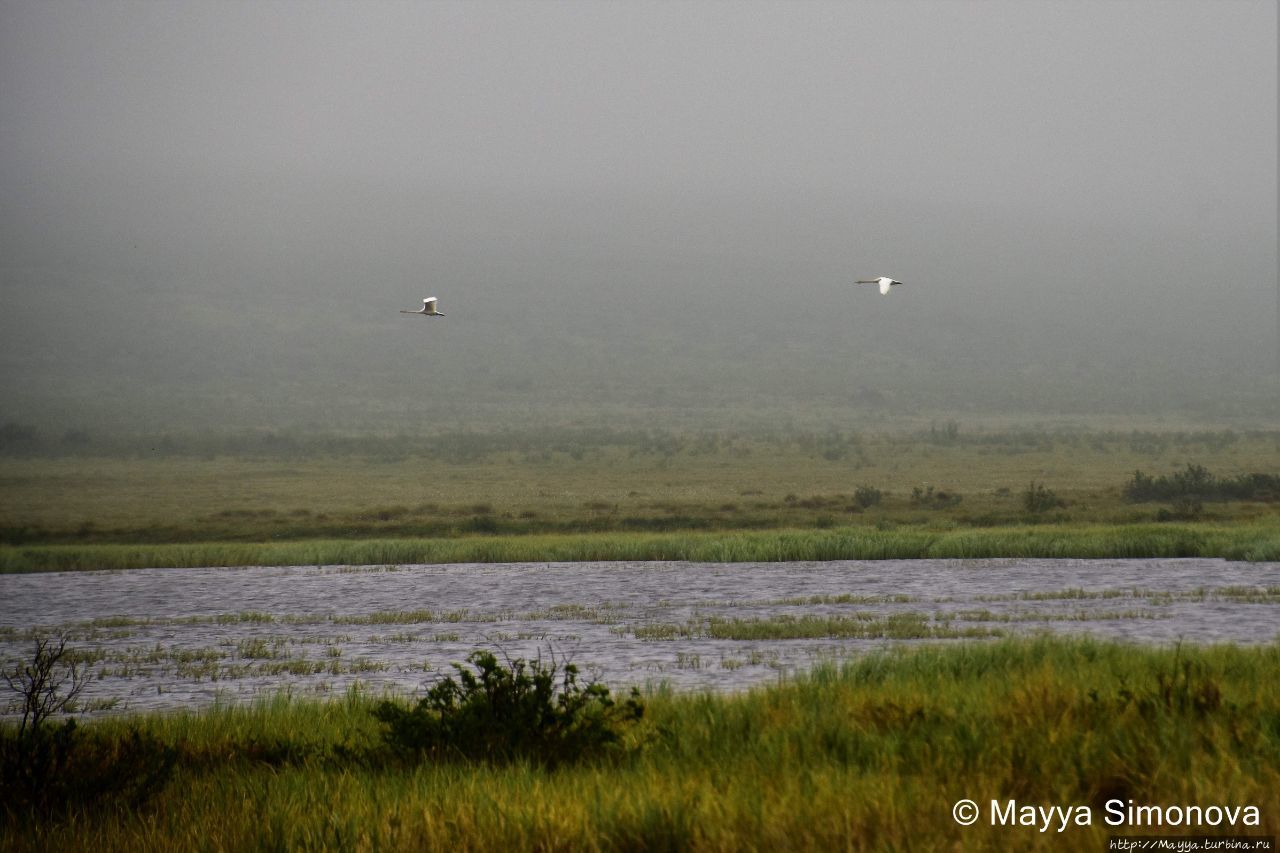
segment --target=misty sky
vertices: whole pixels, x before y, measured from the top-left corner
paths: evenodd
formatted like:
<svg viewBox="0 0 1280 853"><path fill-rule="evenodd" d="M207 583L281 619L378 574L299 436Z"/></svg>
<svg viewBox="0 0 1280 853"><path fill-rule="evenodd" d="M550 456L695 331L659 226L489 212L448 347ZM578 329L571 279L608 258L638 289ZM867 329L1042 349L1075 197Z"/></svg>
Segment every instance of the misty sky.
<svg viewBox="0 0 1280 853"><path fill-rule="evenodd" d="M308 338L310 358L396 374L398 367L364 342L378 337L397 347L411 332L394 312L437 294L452 334L466 360L441 360L467 381L477 336L502 337L511 362L573 364L568 341L595 333L630 345L628 360L675 347L656 323L695 335L714 326L725 345L687 354L691 362L744 359L753 340L775 357L797 338L934 341L933 361L951 363L948 340L968 354L1012 340L1011 362L1042 338L1083 364L1098 353L1142 359L1141 340L1165 341L1151 365L1183 352L1189 364L1275 373L1277 205L1277 4L1273 2L1010 2L951 0L820 3L350 2L0 2L0 245L3 271L0 376L10 397L34 374L54 389L88 363L125 379L136 368L151 378L172 348L206 333L246 382L269 382L274 350L249 360L263 335L291 340L286 311L340 312L359 329L333 332L342 352ZM880 303L846 290L851 279L886 274L908 282ZM93 322L62 317L72 297Z"/></svg>

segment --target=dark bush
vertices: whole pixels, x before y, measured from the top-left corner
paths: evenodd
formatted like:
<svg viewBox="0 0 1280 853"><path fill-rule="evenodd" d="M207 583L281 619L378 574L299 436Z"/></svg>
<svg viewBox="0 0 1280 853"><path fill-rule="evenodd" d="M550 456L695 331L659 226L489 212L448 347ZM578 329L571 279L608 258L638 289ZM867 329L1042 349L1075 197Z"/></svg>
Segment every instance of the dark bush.
<svg viewBox="0 0 1280 853"><path fill-rule="evenodd" d="M445 677L410 709L395 701L382 701L372 714L387 727L383 737L392 748L432 760L467 760L499 763L523 759L546 765L569 763L619 748L625 731L642 717L644 708L636 689L625 702L617 703L603 684L580 685L575 665L517 659L505 668L491 652L479 650L467 657L471 667L454 663L457 677Z"/></svg>
<svg viewBox="0 0 1280 853"><path fill-rule="evenodd" d="M1023 504L1028 512L1039 513L1064 506L1065 502L1058 497L1054 492L1043 485L1033 481L1023 494Z"/></svg>
<svg viewBox="0 0 1280 853"><path fill-rule="evenodd" d="M72 719L57 726L47 726L18 735L10 729L0 735L0 800L6 818L13 819L21 815L54 816L68 811L110 806L138 809L163 787L171 775L177 756L177 751L151 736L132 729L124 735L104 736L79 728Z"/></svg>
<svg viewBox="0 0 1280 853"><path fill-rule="evenodd" d="M944 509L958 505L962 501L962 497L959 493L949 492L941 490L936 491L932 485L922 488L918 486L914 487L910 499L911 505L933 509Z"/></svg>
<svg viewBox="0 0 1280 853"><path fill-rule="evenodd" d="M86 683L83 667L73 661L64 636L36 640L31 660L2 672L8 688L20 697L23 716L19 727L0 730L0 806L9 820L23 814L43 816L110 803L137 809L166 783L176 760L175 751L133 729L125 736L88 736L71 719L56 727L48 724L50 716L67 711Z"/></svg>
<svg viewBox="0 0 1280 853"><path fill-rule="evenodd" d="M860 486L855 489L854 499L857 504L864 509L877 505L881 502L883 496L881 490L870 486Z"/></svg>
<svg viewBox="0 0 1280 853"><path fill-rule="evenodd" d="M1124 498L1130 502L1175 501L1183 498L1197 500L1243 500L1274 501L1280 499L1280 476L1258 473L1243 474L1232 478L1218 478L1202 466L1188 464L1185 470L1166 476L1152 477L1137 470L1124 489Z"/></svg>
<svg viewBox="0 0 1280 853"><path fill-rule="evenodd" d="M459 525L459 530L464 532L494 534L502 532L503 525L499 520L491 516L485 515L476 515Z"/></svg>

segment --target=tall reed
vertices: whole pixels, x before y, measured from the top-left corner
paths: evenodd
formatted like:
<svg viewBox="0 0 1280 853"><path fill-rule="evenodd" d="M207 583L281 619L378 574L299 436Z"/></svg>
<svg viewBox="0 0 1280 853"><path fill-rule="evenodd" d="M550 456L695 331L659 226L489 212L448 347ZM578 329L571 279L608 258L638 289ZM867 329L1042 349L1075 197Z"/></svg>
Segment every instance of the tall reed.
<svg viewBox="0 0 1280 853"><path fill-rule="evenodd" d="M124 545L117 544L0 546L0 573L175 567L279 565L384 565L388 564L680 560L703 562L749 562L1003 557L1048 558L1129 558L1216 557L1234 560L1269 561L1280 560L1280 528L1271 522L1227 524L1043 525L936 531L914 529L883 531L867 528L662 534L622 533L490 536L426 539L307 540L291 542Z"/></svg>
<svg viewBox="0 0 1280 853"><path fill-rule="evenodd" d="M1109 834L1152 834L1145 828L1107 827L1101 809L1109 798L1139 804L1254 805L1262 826L1215 831L1275 836L1280 822L1280 645L1151 648L1081 639L1038 637L985 643L893 649L735 696L660 693L649 696L643 745L624 757L548 769L525 764L412 763L388 757L368 713L374 698L355 693L326 704L282 698L264 704L90 724L108 733L134 724L176 746L182 755L177 779L146 810L75 813L54 822L13 821L4 830L11 849L334 849L338 850L647 849L1103 849ZM1035 826L989 826L989 801L1092 808L1094 825L1042 832ZM983 818L975 827L958 826L950 810L960 797L981 803Z"/></svg>

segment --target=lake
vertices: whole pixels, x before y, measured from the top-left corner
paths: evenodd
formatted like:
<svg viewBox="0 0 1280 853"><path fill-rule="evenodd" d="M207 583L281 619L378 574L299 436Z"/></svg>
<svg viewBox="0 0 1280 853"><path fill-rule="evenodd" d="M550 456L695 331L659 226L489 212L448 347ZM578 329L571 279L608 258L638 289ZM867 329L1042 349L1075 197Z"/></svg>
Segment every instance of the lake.
<svg viewBox="0 0 1280 853"><path fill-rule="evenodd" d="M479 647L511 658L555 655L616 689L627 685L729 691L778 680L810 666L898 643L973 642L1013 633L1052 631L1147 643L1274 642L1280 629L1280 563L1242 563L1208 559L1126 560L1049 560L997 559L734 564L607 563L256 567L0 575L0 652L7 667L29 656L33 638L62 630L93 678L81 698L89 711L104 712L189 707L248 699L278 690L320 695L344 691L356 682L370 690L419 691Z"/></svg>

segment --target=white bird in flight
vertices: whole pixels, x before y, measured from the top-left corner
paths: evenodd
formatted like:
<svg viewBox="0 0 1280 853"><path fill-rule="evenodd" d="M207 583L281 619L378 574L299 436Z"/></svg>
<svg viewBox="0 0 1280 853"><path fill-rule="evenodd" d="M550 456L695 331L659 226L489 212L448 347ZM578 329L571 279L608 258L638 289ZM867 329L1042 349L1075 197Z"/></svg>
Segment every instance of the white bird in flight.
<svg viewBox="0 0 1280 853"><path fill-rule="evenodd" d="M437 310L437 305L438 299L435 297L428 297L423 300L423 305L422 309L415 311L405 310L401 310L400 313L412 314L428 316L446 316Z"/></svg>
<svg viewBox="0 0 1280 853"><path fill-rule="evenodd" d="M880 294L889 294L891 286L902 284L902 282L895 280L891 278L882 276L876 279L866 280L858 280L857 283L862 284L879 284Z"/></svg>

